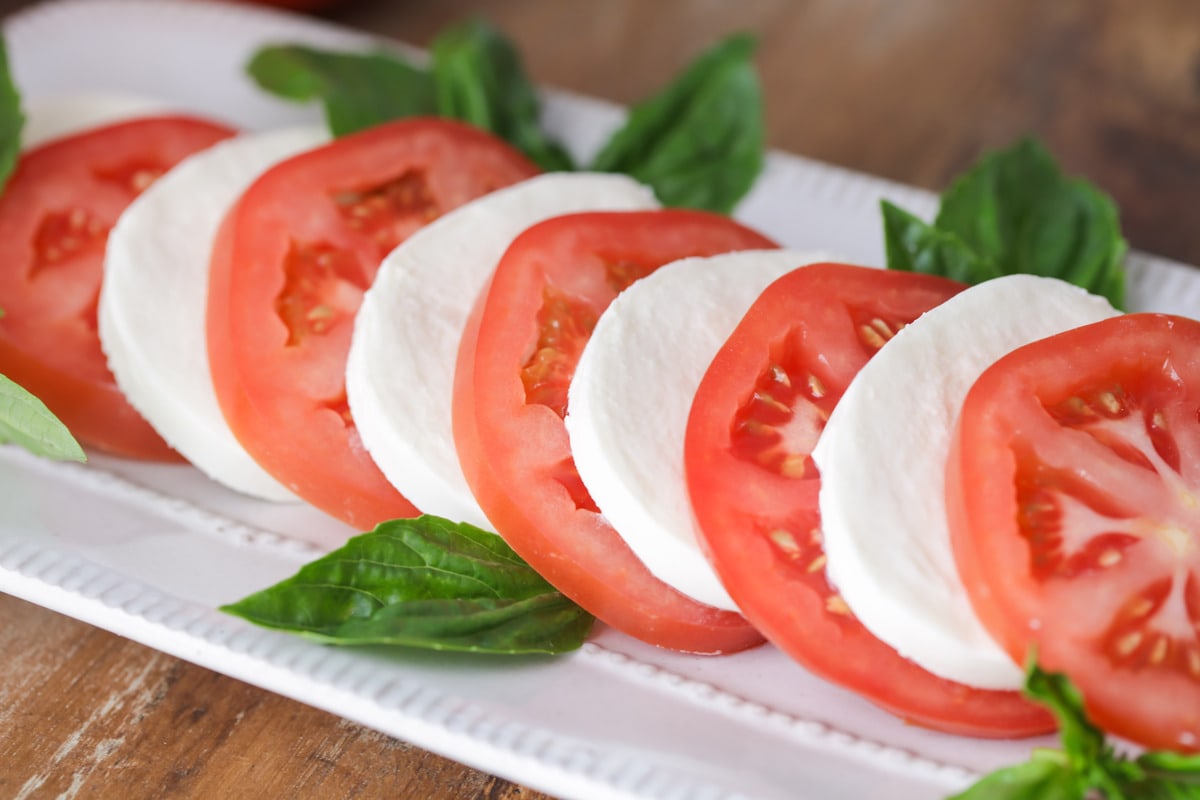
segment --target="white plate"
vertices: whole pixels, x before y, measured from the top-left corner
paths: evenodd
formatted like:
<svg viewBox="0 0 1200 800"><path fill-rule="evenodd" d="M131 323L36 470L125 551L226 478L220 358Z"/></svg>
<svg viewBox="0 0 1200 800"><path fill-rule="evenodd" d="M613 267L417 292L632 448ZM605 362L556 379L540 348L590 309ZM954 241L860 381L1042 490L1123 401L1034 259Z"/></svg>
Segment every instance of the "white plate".
<svg viewBox="0 0 1200 800"><path fill-rule="evenodd" d="M603 629L581 651L563 658L488 658L328 648L258 629L214 609L281 578L351 531L304 505L277 506L233 495L187 467L150 466L95 456L87 466L49 463L0 447L0 589L193 662L357 721L479 768L563 797L710 800L739 797L934 798L959 789L985 770L1026 758L1031 747L1050 740L989 743L916 729L807 674L771 647L722 658L691 657L653 649ZM318 22L240 6L141 0L78 0L43 5L10 18L5 27L15 79L29 97L93 90L141 92L254 129L317 118L317 111L280 103L262 94L243 76L242 66L259 43L301 40L324 46L362 46L365 36ZM923 214L935 206L929 194L791 156L772 153L766 173L738 216L796 249L827 249L868 264L882 260L878 200L885 196ZM1132 306L1200 315L1200 280L1188 267L1138 255L1132 259ZM547 123L579 152L591 151L620 118L619 108L555 93L547 109Z"/></svg>

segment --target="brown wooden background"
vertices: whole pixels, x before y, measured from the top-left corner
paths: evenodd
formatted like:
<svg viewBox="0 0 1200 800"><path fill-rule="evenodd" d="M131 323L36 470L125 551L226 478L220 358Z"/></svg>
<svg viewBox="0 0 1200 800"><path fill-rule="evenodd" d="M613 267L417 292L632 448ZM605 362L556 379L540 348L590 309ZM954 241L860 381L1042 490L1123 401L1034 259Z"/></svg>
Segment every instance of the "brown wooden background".
<svg viewBox="0 0 1200 800"><path fill-rule="evenodd" d="M422 45L446 23L474 13L486 16L516 40L538 81L628 103L656 89L715 38L734 30L758 31L771 145L928 188L939 188L983 151L1026 133L1040 135L1070 172L1084 174L1116 197L1133 247L1200 264L1200 233L1194 221L1200 199L1200 4L1193 0L983 0L957 3L939 0L472 0L347 0L323 13L330 19ZM10 597L0 594L0 797L383 798L529 800L545 796L475 771L331 716L193 666ZM0 0L0 14L29 4Z"/></svg>

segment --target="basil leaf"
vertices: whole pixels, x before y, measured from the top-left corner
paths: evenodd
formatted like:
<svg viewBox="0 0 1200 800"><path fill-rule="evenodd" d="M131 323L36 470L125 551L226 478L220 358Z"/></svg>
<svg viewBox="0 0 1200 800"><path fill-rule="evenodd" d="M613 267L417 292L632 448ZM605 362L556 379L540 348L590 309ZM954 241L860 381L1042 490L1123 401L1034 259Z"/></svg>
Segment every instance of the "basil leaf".
<svg viewBox="0 0 1200 800"><path fill-rule="evenodd" d="M881 201L888 268L939 275L966 283L977 283L998 276L998 272L992 264L980 258L957 236L928 224L887 201Z"/></svg>
<svg viewBox="0 0 1200 800"><path fill-rule="evenodd" d="M1086 800L1097 796L1112 800L1200 800L1200 756L1188 756L1167 752L1147 752L1133 759L1118 754L1107 742L1103 733L1087 719L1083 697L1066 676L1044 672L1032 660L1026 674L1025 695L1049 708L1059 722L1063 751L1038 749L1029 763L1002 769L989 775L953 800L997 800L1040 797Z"/></svg>
<svg viewBox="0 0 1200 800"><path fill-rule="evenodd" d="M1123 262L1127 247L1121 234L1116 207L1112 200L1085 181L1066 178L1047 150L1032 139L1023 139L1006 149L988 155L955 182L942 196L940 208L931 228L939 234L908 235L906 248L897 245L896 218L889 219L885 208L885 232L889 268L912 269L917 262L933 270L962 267L965 260L960 252L948 259L943 252L949 247L957 251L959 242L976 262L958 274L934 272L974 283L1003 274L1026 273L1059 278L1106 297L1116 308L1123 306L1125 286ZM946 236L954 237L956 244L948 246Z"/></svg>
<svg viewBox="0 0 1200 800"><path fill-rule="evenodd" d="M1200 785L1200 754L1187 755L1165 751L1153 751L1141 754L1137 759L1137 764L1149 775L1155 775L1162 776L1169 775L1179 780Z"/></svg>
<svg viewBox="0 0 1200 800"><path fill-rule="evenodd" d="M597 155L591 166L593 170L625 173L651 186L663 204L728 213L751 187L763 167L764 135L762 90L751 58L757 42L752 36L738 35L728 38L705 53L661 93L633 107L626 122Z"/></svg>
<svg viewBox="0 0 1200 800"><path fill-rule="evenodd" d="M944 194L935 227L957 234L977 253L995 263L1002 273L1027 273L1060 278L1105 296L1119 307L1124 298L1122 262L1126 247L1120 231L1115 203L1085 181L1066 179L1046 148L1027 137L1007 149L986 156Z"/></svg>
<svg viewBox="0 0 1200 800"><path fill-rule="evenodd" d="M566 171L574 168L573 161L563 146L546 135L540 127L540 98L525 73L515 46L483 20L475 20L446 30L437 36L431 47L433 76L438 114L467 122L497 135L515 146L546 171Z"/></svg>
<svg viewBox="0 0 1200 800"><path fill-rule="evenodd" d="M86 457L81 447L63 423L35 396L5 376L0 374L0 443L11 442L23 447L35 455L56 460L86 461Z"/></svg>
<svg viewBox="0 0 1200 800"><path fill-rule="evenodd" d="M324 51L300 45L267 46L257 52L247 66L248 73L264 89L284 99L300 102L322 100L330 132L335 136L341 136L398 118L435 113L436 107L433 82L429 74L390 55L380 52L359 54Z"/></svg>
<svg viewBox="0 0 1200 800"><path fill-rule="evenodd" d="M295 576L221 609L265 627L294 632L324 643L342 645L383 644L443 650L501 653L560 653L580 647L594 620L555 589L523 561L499 537L466 524L456 524L435 516L382 522L374 531L352 538L344 547L302 567Z"/></svg>
<svg viewBox="0 0 1200 800"><path fill-rule="evenodd" d="M19 93L13 81L8 61L6 42L0 37L0 188L3 188L15 167L20 151L20 140L25 118L21 109Z"/></svg>
<svg viewBox="0 0 1200 800"><path fill-rule="evenodd" d="M1079 692L1064 675L1048 673L1033 664L1026 673L1025 695L1045 706L1054 714L1058 723L1064 750L1078 764L1085 764L1093 761L1106 752L1104 734L1088 721L1082 697Z"/></svg>
<svg viewBox="0 0 1200 800"><path fill-rule="evenodd" d="M1060 754L1052 751L1037 751L1029 762L1001 769L989 774L964 792L955 795L949 800L1083 800L1085 793L1073 771Z"/></svg>

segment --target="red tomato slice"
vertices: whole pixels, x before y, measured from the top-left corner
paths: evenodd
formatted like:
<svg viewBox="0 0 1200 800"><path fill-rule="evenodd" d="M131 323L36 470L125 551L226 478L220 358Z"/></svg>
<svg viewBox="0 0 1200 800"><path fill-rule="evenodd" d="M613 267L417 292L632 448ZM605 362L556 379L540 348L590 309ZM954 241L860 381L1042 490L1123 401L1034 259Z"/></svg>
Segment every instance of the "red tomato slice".
<svg viewBox="0 0 1200 800"><path fill-rule="evenodd" d="M175 116L138 119L98 128L51 142L23 153L0 199L0 360L0 371L40 397L82 443L120 455L150 459L180 459L129 404L108 368L97 333L97 310L107 234L127 205L158 176L185 157L235 133L230 128L200 119Z"/></svg>
<svg viewBox="0 0 1200 800"><path fill-rule="evenodd" d="M974 607L988 629L1015 659L1025 659L1032 650L1042 668L1066 674L1081 691L1090 717L1101 727L1149 747L1200 752L1200 374L1200 322L1162 315L1140 314L1113 318L1027 345L1004 357L983 373L969 393L960 416L947 473L947 499L956 559Z"/></svg>
<svg viewBox="0 0 1200 800"><path fill-rule="evenodd" d="M1016 693L978 690L932 675L870 634L852 614L826 578L818 506L819 475L810 455L828 416L859 369L901 327L964 288L961 284L931 276L835 264L804 266L773 283L756 301L713 361L699 387L689 417L685 443L685 469L702 544L724 584L745 615L771 641L815 674L848 688L915 724L960 734L997 737L1029 735L1054 729L1053 719Z"/></svg>
<svg viewBox="0 0 1200 800"><path fill-rule="evenodd" d="M550 582L605 623L652 644L690 652L716 653L743 649L763 640L740 615L697 603L654 577L597 511L575 469L563 419L571 375L598 317L623 287L678 258L776 246L761 235L726 218L701 212L671 211L585 213L560 217L535 225L513 241L476 306L463 339L456 374L454 413L455 438L465 475L486 515L509 544Z"/></svg>
<svg viewBox="0 0 1200 800"><path fill-rule="evenodd" d="M248 189L224 220L213 254L207 322L209 355L217 397L233 433L263 468L305 500L362 531L390 518L415 516L419 512L389 484L363 448L346 402L344 371L355 314L383 256L426 222L490 191L533 176L538 169L504 142L469 126L447 120L407 118L348 136L274 166Z"/></svg>

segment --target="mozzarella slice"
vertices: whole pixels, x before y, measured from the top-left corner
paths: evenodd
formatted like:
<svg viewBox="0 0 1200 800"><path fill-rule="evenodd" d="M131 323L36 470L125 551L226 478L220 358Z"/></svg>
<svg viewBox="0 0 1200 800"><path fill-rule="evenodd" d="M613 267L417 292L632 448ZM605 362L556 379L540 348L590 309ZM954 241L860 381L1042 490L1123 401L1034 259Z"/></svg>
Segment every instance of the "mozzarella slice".
<svg viewBox="0 0 1200 800"><path fill-rule="evenodd" d="M291 493L259 467L232 435L220 410L210 376L205 333L206 303L210 256L215 235L227 209L259 174L275 163L325 142L329 135L319 126L240 135L187 158L157 180L126 209L109 235L98 313L100 341L118 384L130 402L172 447L213 479L243 493L271 500L294 499Z"/></svg>
<svg viewBox="0 0 1200 800"><path fill-rule="evenodd" d="M694 394L708 365L757 296L776 278L804 264L827 259L823 256L779 250L735 252L706 258L688 258L667 265L626 288L602 314L578 362L569 390L566 423L575 464L586 488L604 517L656 577L695 600L724 609L738 610L699 548L685 479L683 459L686 423Z"/></svg>
<svg viewBox="0 0 1200 800"><path fill-rule="evenodd" d="M138 95L96 92L54 96L25 102L26 121L21 132L22 147L27 149L58 138L81 132L91 128L149 115L166 113L168 107L160 101Z"/></svg>
<svg viewBox="0 0 1200 800"><path fill-rule="evenodd" d="M653 209L658 205L650 189L623 175L553 172L492 193L449 213L419 230L386 257L357 314L347 365L346 380L349 405L365 447L390 482L423 512L490 528L490 524L473 497L459 465L452 429L453 382L458 346L473 304L510 242L527 227L551 217L578 211Z"/></svg>
<svg viewBox="0 0 1200 800"><path fill-rule="evenodd" d="M1023 683L1023 671L992 640L974 614L954 562L945 510L944 473L953 426L965 395L981 372L1001 356L1023 344L1118 314L1105 300L1060 280L1015 274L976 285L933 309L899 332L857 375L831 415L812 455L822 475L819 499L828 575L852 611L873 634L933 674L969 685L990 689L1018 689Z"/></svg>

